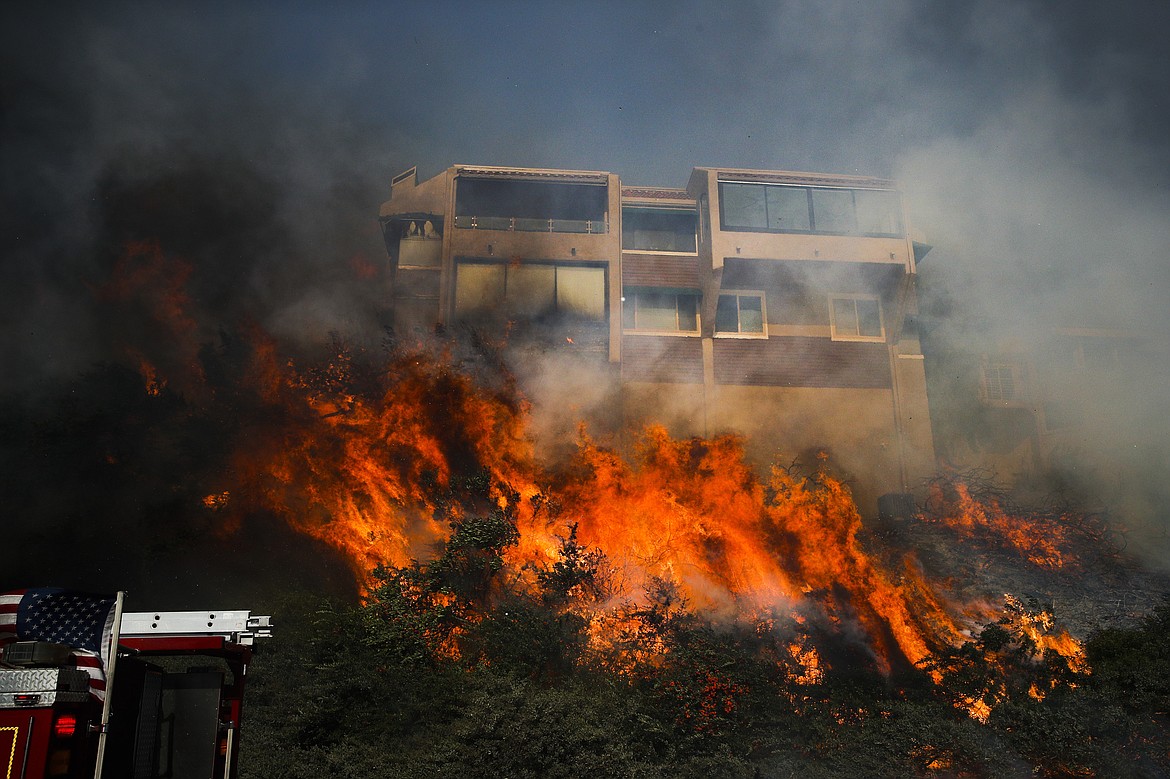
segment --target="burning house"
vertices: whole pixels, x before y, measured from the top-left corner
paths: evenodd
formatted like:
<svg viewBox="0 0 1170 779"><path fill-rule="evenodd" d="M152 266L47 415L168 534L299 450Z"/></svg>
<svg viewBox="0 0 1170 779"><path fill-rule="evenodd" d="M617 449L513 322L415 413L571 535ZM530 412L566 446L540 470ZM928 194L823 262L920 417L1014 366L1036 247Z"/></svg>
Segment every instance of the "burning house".
<svg viewBox="0 0 1170 779"><path fill-rule="evenodd" d="M421 183L414 168L396 177L380 215L391 267L394 326L401 334L466 324L503 337L512 345L538 345L542 355L562 355L591 367L590 381L608 388L585 421L620 432L655 421L677 436L743 434L755 463L787 462L823 450L850 479L860 504L871 512L880 494L908 492L934 469L934 451L927 404L923 357L916 328L916 264L930 248L914 240L893 182L871 177L695 167L685 188L625 186L614 173L456 165Z"/></svg>

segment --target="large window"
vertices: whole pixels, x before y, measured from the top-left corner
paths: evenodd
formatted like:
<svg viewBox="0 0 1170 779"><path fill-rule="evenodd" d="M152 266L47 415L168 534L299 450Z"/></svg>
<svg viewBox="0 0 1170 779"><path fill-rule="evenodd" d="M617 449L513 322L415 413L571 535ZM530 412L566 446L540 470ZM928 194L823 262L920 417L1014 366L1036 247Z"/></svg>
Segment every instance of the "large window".
<svg viewBox="0 0 1170 779"><path fill-rule="evenodd" d="M505 296L505 287L506 267L500 264L488 265L460 263L456 282L455 309L458 316L485 314L502 309Z"/></svg>
<svg viewBox="0 0 1170 779"><path fill-rule="evenodd" d="M853 234L857 232L857 223L853 200L853 192L849 190L827 189L810 189L814 230L818 232Z"/></svg>
<svg viewBox="0 0 1170 779"><path fill-rule="evenodd" d="M899 193L889 190L873 190L803 187L774 184L738 182L719 182L722 228L728 230L779 232L807 232L831 234L872 236L901 236L903 231Z"/></svg>
<svg viewBox="0 0 1170 779"><path fill-rule="evenodd" d="M645 289L641 290L627 290L623 298L622 320L624 330L668 333L697 334L699 330L698 323L698 294L693 292L680 292Z"/></svg>
<svg viewBox="0 0 1170 779"><path fill-rule="evenodd" d="M831 333L833 340L883 341L885 336L879 299L875 296L857 295L835 295L829 297Z"/></svg>
<svg viewBox="0 0 1170 779"><path fill-rule="evenodd" d="M557 268L553 265L516 265L511 267L499 266L505 271L503 303L508 312L523 317L538 317L556 310L557 286Z"/></svg>
<svg viewBox="0 0 1170 779"><path fill-rule="evenodd" d="M599 320L605 318L605 272L603 268L584 267L556 266L556 308L558 313L574 315L585 318Z"/></svg>
<svg viewBox="0 0 1170 779"><path fill-rule="evenodd" d="M456 316L463 318L483 317L495 314L531 318L557 314L597 320L605 319L605 269L600 267L558 265L533 263L514 265L460 262L457 271L455 298Z"/></svg>
<svg viewBox="0 0 1170 779"><path fill-rule="evenodd" d="M628 207L622 209L622 246L628 250L639 250L695 253L696 249L696 212L691 209L657 209Z"/></svg>
<svg viewBox="0 0 1170 779"><path fill-rule="evenodd" d="M765 334L764 297L762 293L755 292L720 293L717 303L715 328L716 334L732 334L761 336Z"/></svg>
<svg viewBox="0 0 1170 779"><path fill-rule="evenodd" d="M898 193L892 191L874 190L853 190L858 232L864 235L895 236L901 235L904 231L901 218L901 210Z"/></svg>
<svg viewBox="0 0 1170 779"><path fill-rule="evenodd" d="M459 228L549 232L607 233L608 189L605 184L590 184L459 177L456 186L455 226Z"/></svg>
<svg viewBox="0 0 1170 779"><path fill-rule="evenodd" d="M807 190L800 188L779 187L750 184L720 183L720 190L724 229L752 229L786 231L806 231L810 229L809 210Z"/></svg>

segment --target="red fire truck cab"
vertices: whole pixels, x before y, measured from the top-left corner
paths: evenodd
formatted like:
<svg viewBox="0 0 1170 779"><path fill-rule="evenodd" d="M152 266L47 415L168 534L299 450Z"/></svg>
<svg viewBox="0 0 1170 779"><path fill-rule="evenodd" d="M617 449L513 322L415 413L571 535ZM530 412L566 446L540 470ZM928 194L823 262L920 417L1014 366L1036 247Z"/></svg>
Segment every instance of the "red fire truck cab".
<svg viewBox="0 0 1170 779"><path fill-rule="evenodd" d="M231 779L237 776L238 741L246 674L255 639L272 634L269 617L254 617L247 611L211 611L207 612L142 612L121 614L117 657L108 672L108 706L93 693L90 673L76 667L70 646L42 641L20 641L6 645L0 665L0 779L82 779Z"/></svg>

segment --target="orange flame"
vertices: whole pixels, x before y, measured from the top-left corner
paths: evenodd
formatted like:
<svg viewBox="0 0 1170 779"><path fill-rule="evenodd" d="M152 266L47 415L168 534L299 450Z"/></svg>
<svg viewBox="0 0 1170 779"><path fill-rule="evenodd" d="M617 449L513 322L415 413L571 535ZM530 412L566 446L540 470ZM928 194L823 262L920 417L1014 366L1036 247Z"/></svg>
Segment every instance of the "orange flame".
<svg viewBox="0 0 1170 779"><path fill-rule="evenodd" d="M430 546L446 536L446 521L458 518L458 502L445 502L446 516L439 510L444 491L451 489L452 470L486 465L492 484L524 484L532 467L529 445L523 437L518 412L502 398L477 391L470 379L443 363L412 354L395 361L377 381L384 388L379 396L353 394L344 359L320 376L304 376L287 367L283 386L271 387L288 404L279 437L254 441L237 455L234 470L244 475L263 507L276 512L300 530L343 550L362 578L377 564L404 565L414 558L425 557ZM506 504L511 498L497 491L496 500Z"/></svg>
<svg viewBox="0 0 1170 779"><path fill-rule="evenodd" d="M948 527L966 538L980 540L993 545L1013 549L1031 563L1043 569L1055 570L1076 564L1066 551L1067 527L1062 521L1040 521L1010 514L993 498L979 500L972 496L969 486L962 483L949 484L951 494L945 494L942 485L932 484L928 504L941 507L940 511L924 516L925 520Z"/></svg>
<svg viewBox="0 0 1170 779"><path fill-rule="evenodd" d="M629 602L658 582L666 582L697 608L735 616L783 613L809 619L863 643L882 672L916 665L938 648L963 642L962 621L909 554L890 566L864 547L862 520L847 486L824 469L802 476L777 467L764 479L746 461L742 440L732 435L678 440L653 425L640 434L629 457L582 434L576 456L563 469L546 471L535 460L527 426L527 408L507 376L490 386L475 381L450 354L424 351L400 354L379 370L360 366L341 345L328 363L308 370L283 357L274 341L254 322L240 327L247 336L247 356L232 364L248 394L234 453L219 484L203 489L203 505L234 527L250 512L266 511L343 552L361 581L379 564L401 566L430 557L465 513L501 508L516 525L520 539L503 558L516 581L531 580L554 561L566 527L575 527L581 544L603 551L609 560L609 602L595 603L585 615L594 654L608 656L621 671L623 637L640 631L639 623L615 604ZM183 285L191 269L151 244L135 245L103 294L115 304L139 308L176 346L169 364L137 354L147 389L167 387L166 371L182 386L209 394L199 361L195 323ZM995 529L1018 544L1008 516L959 490L956 527ZM781 658L798 684L817 684L833 662L809 643L796 639ZM737 693L720 678L690 680L710 690L710 706L728 708ZM632 662L652 664L661 647L635 640ZM1063 653L1076 651L1046 630L1037 630L1035 641ZM1060 566L1059 549L1029 540L1035 554Z"/></svg>
<svg viewBox="0 0 1170 779"><path fill-rule="evenodd" d="M760 481L746 462L740 440L733 436L675 441L661 427L650 427L642 434L632 466L615 452L583 437L577 460L557 488L564 511L559 519L576 524L582 542L606 551L628 589L639 590L656 578L672 582L701 609L740 611L778 607L798 611L813 602L823 604L834 620L857 619L867 631L879 668L889 671L891 662L916 664L941 642L953 641L960 633L939 599L922 595L927 588L920 580L911 585L894 581L863 549L858 537L862 521L845 484L823 472L803 479L776 468L767 484ZM522 528L524 535L548 529Z"/></svg>

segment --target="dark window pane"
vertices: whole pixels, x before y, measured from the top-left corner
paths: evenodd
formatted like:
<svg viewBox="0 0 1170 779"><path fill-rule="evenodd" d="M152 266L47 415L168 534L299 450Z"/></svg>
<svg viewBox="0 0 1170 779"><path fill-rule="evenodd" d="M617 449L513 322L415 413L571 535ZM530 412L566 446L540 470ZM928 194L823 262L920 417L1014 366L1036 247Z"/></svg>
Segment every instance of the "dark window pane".
<svg viewBox="0 0 1170 779"><path fill-rule="evenodd" d="M459 177L456 186L456 216L519 218L541 220L588 220L603 221L608 207L608 189L602 185L486 179Z"/></svg>
<svg viewBox="0 0 1170 779"><path fill-rule="evenodd" d="M895 191L811 188L785 185L720 182L723 224L724 229L741 229L871 235L876 236L898 236L904 233L900 197Z"/></svg>
<svg viewBox="0 0 1170 779"><path fill-rule="evenodd" d="M694 252L696 248L696 215L694 211L671 210L658 210L635 208L623 209L623 248L662 251Z"/></svg>
<svg viewBox="0 0 1170 779"><path fill-rule="evenodd" d="M693 295L678 295L678 327L679 331L694 332L698 330L697 305L697 296Z"/></svg>
<svg viewBox="0 0 1170 779"><path fill-rule="evenodd" d="M834 335L845 336L854 336L858 334L857 314L854 300L847 298L833 298L832 303L832 308Z"/></svg>
<svg viewBox="0 0 1170 779"><path fill-rule="evenodd" d="M715 326L717 332L738 332L739 328L737 298L735 295L720 295L718 299Z"/></svg>
<svg viewBox="0 0 1170 779"><path fill-rule="evenodd" d="M749 184L720 183L720 193L724 226L728 228L753 228L762 229L767 228L767 222L765 200L765 187L761 185Z"/></svg>
<svg viewBox="0 0 1170 779"><path fill-rule="evenodd" d="M739 331L743 333L763 333L763 321L762 302L761 297L742 295L738 297L739 307Z"/></svg>
<svg viewBox="0 0 1170 779"><path fill-rule="evenodd" d="M636 325L637 329L670 332L678 329L676 301L676 295L669 293L637 293L637 312Z"/></svg>
<svg viewBox="0 0 1170 779"><path fill-rule="evenodd" d="M767 195L767 207L768 227L772 229L806 231L810 229L808 198L807 190L803 188L783 187L768 187L766 191Z"/></svg>
<svg viewBox="0 0 1170 779"><path fill-rule="evenodd" d="M899 195L895 192L885 191L857 190L855 194L857 212L858 232L868 235L901 235L903 230Z"/></svg>
<svg viewBox="0 0 1170 779"><path fill-rule="evenodd" d="M812 192L814 229L819 232L827 232L851 234L856 232L856 222L853 203L853 194L851 190L830 190L814 189Z"/></svg>
<svg viewBox="0 0 1170 779"><path fill-rule="evenodd" d="M875 300L859 299L856 302L858 325L858 335L868 337L881 337L882 333L879 302Z"/></svg>

